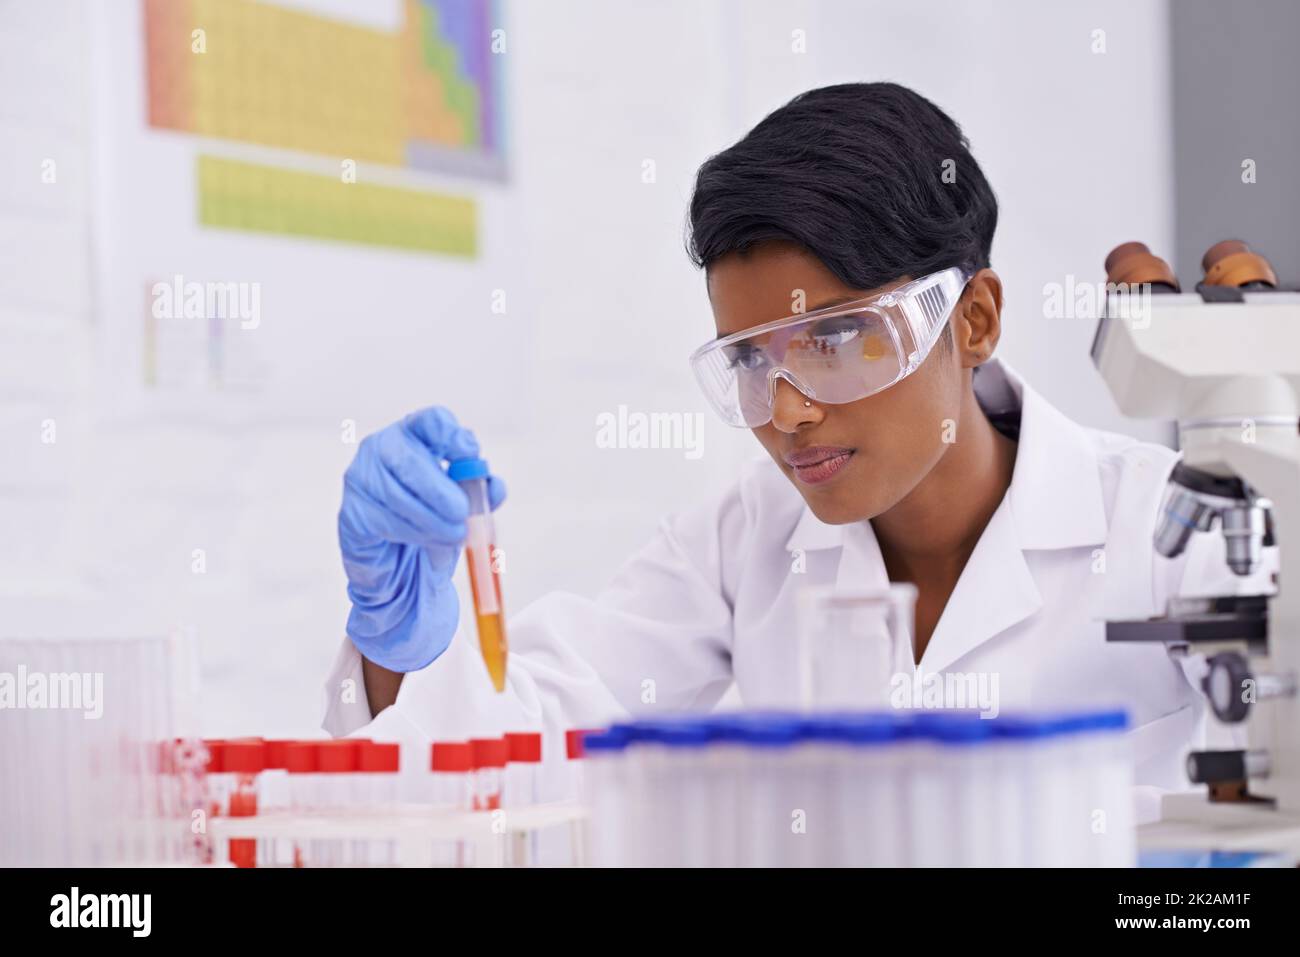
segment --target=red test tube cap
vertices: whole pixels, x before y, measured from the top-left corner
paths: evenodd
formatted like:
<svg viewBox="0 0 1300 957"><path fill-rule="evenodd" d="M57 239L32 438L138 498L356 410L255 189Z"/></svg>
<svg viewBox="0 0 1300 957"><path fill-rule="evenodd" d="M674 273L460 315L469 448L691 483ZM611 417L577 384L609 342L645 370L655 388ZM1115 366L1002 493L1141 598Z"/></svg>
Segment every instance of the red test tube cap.
<svg viewBox="0 0 1300 957"><path fill-rule="evenodd" d="M290 773L316 773L319 769L317 741L291 741L286 743L285 754L285 768Z"/></svg>
<svg viewBox="0 0 1300 957"><path fill-rule="evenodd" d="M207 758L205 766L205 772L211 774L224 772L223 762L225 739L204 739L203 743L207 753Z"/></svg>
<svg viewBox="0 0 1300 957"><path fill-rule="evenodd" d="M594 729L572 729L566 732L566 753L569 760L584 758L583 738L586 735L594 733Z"/></svg>
<svg viewBox="0 0 1300 957"><path fill-rule="evenodd" d="M468 742L435 742L431 748L431 770L439 772L461 773L470 771L474 766L472 747Z"/></svg>
<svg viewBox="0 0 1300 957"><path fill-rule="evenodd" d="M292 741L279 739L279 740L265 740L265 754L266 770L280 770L287 769L287 750Z"/></svg>
<svg viewBox="0 0 1300 957"><path fill-rule="evenodd" d="M350 773L358 770L361 741L354 739L340 739L317 742L319 769L320 773Z"/></svg>
<svg viewBox="0 0 1300 957"><path fill-rule="evenodd" d="M259 740L229 740L224 743L223 769L228 772L239 773L259 773L265 769L264 743Z"/></svg>
<svg viewBox="0 0 1300 957"><path fill-rule="evenodd" d="M470 740L475 768L483 768L504 767L509 757L509 749L505 738L476 738Z"/></svg>
<svg viewBox="0 0 1300 957"><path fill-rule="evenodd" d="M398 743L363 741L359 749L358 769L363 772L372 773L395 773L399 770L400 756L400 747Z"/></svg>
<svg viewBox="0 0 1300 957"><path fill-rule="evenodd" d="M505 734L505 738L508 748L508 760L513 763L537 763L541 761L542 743L542 735L537 732L514 732Z"/></svg>

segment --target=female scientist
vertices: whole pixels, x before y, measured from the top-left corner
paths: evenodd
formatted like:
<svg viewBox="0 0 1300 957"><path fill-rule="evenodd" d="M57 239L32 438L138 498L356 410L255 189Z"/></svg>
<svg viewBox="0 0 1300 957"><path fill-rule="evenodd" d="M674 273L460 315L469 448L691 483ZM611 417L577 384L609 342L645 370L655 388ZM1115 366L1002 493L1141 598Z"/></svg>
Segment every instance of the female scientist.
<svg viewBox="0 0 1300 957"><path fill-rule="evenodd" d="M798 706L797 595L806 586L868 587L910 581L918 591L911 666L923 673L995 676L1000 710L1121 703L1131 714L1138 784L1181 787L1181 756L1198 735L1203 713L1191 677L1160 645L1107 645L1104 619L1161 612L1194 566L1214 568L1214 556L1165 561L1150 544L1160 498L1176 456L1167 448L1083 427L1067 418L994 356L1001 335L1002 285L989 263L998 212L996 199L957 124L924 97L896 84L837 85L799 95L700 168L689 212L690 252L704 272L718 336L691 357L708 402L731 425L749 428L768 454L745 469L725 493L672 517L594 600L557 592L511 618L509 692L523 719L548 728L599 725L625 713L711 708L734 681L746 707ZM476 439L442 408L415 413L364 440L346 474L338 528L352 607L344 646L331 678L325 728L336 735L356 731L395 701L403 676L424 669L447 651L460 617L452 574L466 530L467 501L441 463L477 454ZM410 676L399 705L428 718L437 693ZM492 480L493 506L504 498L504 485Z"/></svg>

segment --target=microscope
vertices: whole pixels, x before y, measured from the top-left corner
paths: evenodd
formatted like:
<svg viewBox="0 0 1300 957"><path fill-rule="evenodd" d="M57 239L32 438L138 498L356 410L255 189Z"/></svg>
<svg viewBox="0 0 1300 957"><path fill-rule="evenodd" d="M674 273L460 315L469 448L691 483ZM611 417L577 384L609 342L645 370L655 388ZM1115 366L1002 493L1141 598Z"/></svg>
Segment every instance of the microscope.
<svg viewBox="0 0 1300 957"><path fill-rule="evenodd" d="M1190 783L1207 785L1209 801L1198 794L1165 796L1162 817L1245 834L1300 826L1300 525L1300 291L1281 288L1268 261L1239 240L1216 243L1201 260L1205 278L1191 292L1183 293L1169 265L1140 243L1125 243L1108 254L1105 304L1092 347L1092 358L1121 410L1128 416L1176 419L1182 459L1172 472L1155 531L1154 547L1168 558L1182 554L1193 534L1222 534L1228 567L1237 576L1257 571L1263 548L1291 535L1295 550L1279 549L1278 589L1268 594L1173 600L1163 616L1147 620L1107 622L1107 641L1162 641L1175 653L1204 653L1209 668L1202 686L1216 717L1229 724L1246 726L1245 750L1192 752L1186 761Z"/></svg>

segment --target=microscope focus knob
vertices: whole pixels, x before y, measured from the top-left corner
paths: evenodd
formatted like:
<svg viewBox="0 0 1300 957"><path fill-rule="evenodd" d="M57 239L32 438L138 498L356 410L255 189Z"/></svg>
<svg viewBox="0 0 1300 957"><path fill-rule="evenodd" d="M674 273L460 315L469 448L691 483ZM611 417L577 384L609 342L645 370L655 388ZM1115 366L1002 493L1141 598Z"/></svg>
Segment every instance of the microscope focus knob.
<svg viewBox="0 0 1300 957"><path fill-rule="evenodd" d="M1212 656L1208 661L1209 670L1202 680L1202 688L1208 699L1215 715L1224 723L1239 723L1247 717L1250 707L1242 690L1253 677L1246 659L1236 652L1225 652Z"/></svg>

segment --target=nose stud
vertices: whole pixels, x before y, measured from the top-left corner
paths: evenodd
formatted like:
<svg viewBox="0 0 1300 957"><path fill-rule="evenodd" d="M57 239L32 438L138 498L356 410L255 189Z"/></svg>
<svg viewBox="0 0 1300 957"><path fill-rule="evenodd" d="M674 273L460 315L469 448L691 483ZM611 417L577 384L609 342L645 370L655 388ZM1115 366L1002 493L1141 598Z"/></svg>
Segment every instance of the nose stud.
<svg viewBox="0 0 1300 957"><path fill-rule="evenodd" d="M807 407L811 407L812 403L808 400L804 400L804 405L807 409Z"/></svg>

